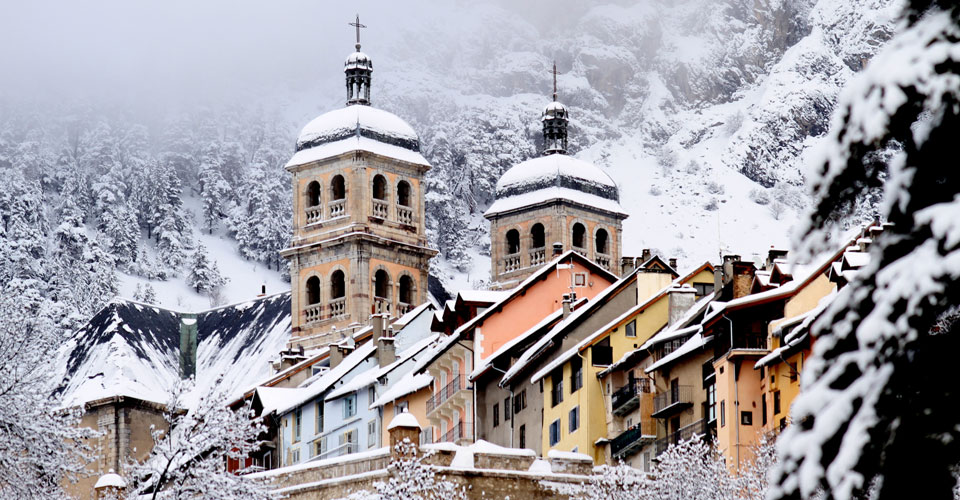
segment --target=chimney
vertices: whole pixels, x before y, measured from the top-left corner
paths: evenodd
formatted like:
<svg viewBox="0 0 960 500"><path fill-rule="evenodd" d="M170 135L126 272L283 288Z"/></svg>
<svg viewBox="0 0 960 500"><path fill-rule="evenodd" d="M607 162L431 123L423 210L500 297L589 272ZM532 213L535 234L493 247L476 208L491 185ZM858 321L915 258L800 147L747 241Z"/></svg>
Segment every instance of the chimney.
<svg viewBox="0 0 960 500"><path fill-rule="evenodd" d="M197 349L197 314L184 313L180 315L180 355L179 359L180 369L180 375L182 379L187 379L196 375Z"/></svg>
<svg viewBox="0 0 960 500"><path fill-rule="evenodd" d="M788 254L788 250L781 250L771 247L768 251L768 255L765 264L764 270L769 271L773 269L774 264L776 260L784 259Z"/></svg>
<svg viewBox="0 0 960 500"><path fill-rule="evenodd" d="M378 338L377 353L378 366L383 367L387 366L395 362L397 358L396 353L395 338L391 335L386 335Z"/></svg>
<svg viewBox="0 0 960 500"><path fill-rule="evenodd" d="M576 298L574 294L563 294L562 304L563 310L562 317L565 318L571 314L572 310L572 304Z"/></svg>
<svg viewBox="0 0 960 500"><path fill-rule="evenodd" d="M258 297L262 297L266 295L266 284L262 284L260 293L258 296Z"/></svg>
<svg viewBox="0 0 960 500"><path fill-rule="evenodd" d="M723 271L722 266L714 267L714 293L718 295L721 291L723 286Z"/></svg>
<svg viewBox="0 0 960 500"><path fill-rule="evenodd" d="M621 276L625 276L631 272L636 268L635 257L621 257Z"/></svg>
<svg viewBox="0 0 960 500"><path fill-rule="evenodd" d="M563 244L560 242L557 242L553 243L553 256L558 256L562 254L563 252Z"/></svg>
<svg viewBox="0 0 960 500"><path fill-rule="evenodd" d="M668 325L672 325L681 318L693 306L696 301L696 290L688 284L684 284L680 286L672 286L668 291Z"/></svg>
<svg viewBox="0 0 960 500"><path fill-rule="evenodd" d="M755 265L751 262L736 261L732 263L733 271L733 300L750 294L752 288L755 270Z"/></svg>
<svg viewBox="0 0 960 500"><path fill-rule="evenodd" d="M383 334L384 328L384 316L380 314L375 314L371 316L372 328L372 340L376 344Z"/></svg>
<svg viewBox="0 0 960 500"><path fill-rule="evenodd" d="M331 344L329 347L329 365L330 369L332 369L339 365L343 358L343 354L338 344Z"/></svg>
<svg viewBox="0 0 960 500"><path fill-rule="evenodd" d="M677 258L670 258L668 262L669 265L672 269L677 270Z"/></svg>
<svg viewBox="0 0 960 500"><path fill-rule="evenodd" d="M639 265L648 261L652 258L652 254L650 249L643 249L642 251L641 258L641 262L637 264Z"/></svg>
<svg viewBox="0 0 960 500"><path fill-rule="evenodd" d="M733 263L740 261L741 258L740 255L733 254L723 255L722 271L723 277L723 285L729 284L732 279L733 275Z"/></svg>

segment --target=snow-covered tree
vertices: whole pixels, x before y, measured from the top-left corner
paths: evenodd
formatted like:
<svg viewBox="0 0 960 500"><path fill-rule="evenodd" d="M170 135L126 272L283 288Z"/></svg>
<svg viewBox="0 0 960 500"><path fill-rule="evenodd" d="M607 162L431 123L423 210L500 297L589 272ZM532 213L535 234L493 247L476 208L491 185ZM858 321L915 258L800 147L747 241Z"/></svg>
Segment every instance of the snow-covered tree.
<svg viewBox="0 0 960 500"><path fill-rule="evenodd" d="M191 260L188 274L186 278L188 286L192 287L197 293L205 293L223 286L229 279L222 276L215 261L210 261L205 245L199 244Z"/></svg>
<svg viewBox="0 0 960 500"><path fill-rule="evenodd" d="M61 487L64 480L75 480L92 458L92 450L83 444L84 440L95 436L93 431L79 426L80 410L59 408L58 401L50 396L55 381L50 379L52 355L63 339L60 331L47 319L42 309L43 300L36 289L18 287L15 282L0 289L0 319L0 498L43 499L64 497Z"/></svg>
<svg viewBox="0 0 960 500"><path fill-rule="evenodd" d="M741 493L739 483L729 470L725 458L717 449L714 443L709 443L698 435L671 446L658 457L659 462L652 472L651 486L647 491L650 499L673 500L703 499L722 500L739 500Z"/></svg>
<svg viewBox="0 0 960 500"><path fill-rule="evenodd" d="M573 500L639 500L648 498L651 482L644 472L621 463L615 466L602 465L599 472L595 472L588 482L578 486L572 486L561 488L560 492L566 494Z"/></svg>
<svg viewBox="0 0 960 500"><path fill-rule="evenodd" d="M164 163L159 166L156 175L156 187L152 210L156 215L155 220L158 261L173 275L179 274L180 269L186 258L187 252L193 245L187 222L183 214L181 182L172 165Z"/></svg>
<svg viewBox="0 0 960 500"><path fill-rule="evenodd" d="M260 500L277 498L269 483L245 477L246 469L231 473L227 469L228 460L243 460L263 445L259 437L266 429L258 419L251 420L249 403L235 411L227 407L227 399L223 394L213 393L202 396L194 409L184 410L186 399L194 384L192 380L179 381L171 395L164 413L167 429L152 429L154 445L149 457L142 463L130 463L125 474L133 480L128 492L136 498L167 499L219 499Z"/></svg>
<svg viewBox="0 0 960 500"><path fill-rule="evenodd" d="M814 181L815 207L799 238L809 246L824 241L838 224L853 213L863 195L886 184L881 217L891 223L871 247L871 260L831 304L811 330L817 339L812 357L803 365L802 391L791 407L792 425L780 436L781 467L774 476L771 499L812 498L821 488L827 498L844 500L863 496L871 484L876 486L875 499L905 498L922 491L925 498L949 499L956 481L952 468L960 462L960 434L956 414L960 396L953 382L955 354L960 348L960 326L957 322L960 285L960 172L951 164L960 130L960 5L951 0L915 0L907 3L901 30L845 91L833 121L823 160ZM888 163L870 161L870 156L893 147L899 151Z"/></svg>

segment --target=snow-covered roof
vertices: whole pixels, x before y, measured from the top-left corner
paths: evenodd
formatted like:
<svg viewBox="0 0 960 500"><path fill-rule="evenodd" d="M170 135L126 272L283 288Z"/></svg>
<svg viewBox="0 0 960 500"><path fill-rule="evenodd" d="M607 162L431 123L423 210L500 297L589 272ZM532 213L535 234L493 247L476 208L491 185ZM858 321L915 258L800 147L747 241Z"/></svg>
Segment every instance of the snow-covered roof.
<svg viewBox="0 0 960 500"><path fill-rule="evenodd" d="M365 151L382 156L396 159L410 163L429 166L429 162L419 152L381 142L365 137L347 137L339 141L327 143L296 152L286 165L288 168L337 156L351 151Z"/></svg>
<svg viewBox="0 0 960 500"><path fill-rule="evenodd" d="M421 426L416 417L410 412L405 411L396 415L390 422L387 429L388 431L399 427L421 429Z"/></svg>
<svg viewBox="0 0 960 500"><path fill-rule="evenodd" d="M326 396L325 400L329 401L346 395L361 389L377 382L380 377L386 375L406 362L432 344L438 338L439 334L433 334L400 353L397 359L392 363L382 367L376 366L356 376L351 380L330 393Z"/></svg>
<svg viewBox="0 0 960 500"><path fill-rule="evenodd" d="M600 168L590 163L562 154L552 154L534 158L520 163L505 172L498 181L496 188L497 199L485 214L486 216L519 208L555 200L564 200L600 209L612 213L626 215L619 203L619 191L616 184L609 175Z"/></svg>
<svg viewBox="0 0 960 500"><path fill-rule="evenodd" d="M351 353L342 359L338 365L323 373L307 385L296 389L297 393L276 410L278 415L283 415L304 403L313 399L322 394L375 352L375 346L372 340L360 345Z"/></svg>
<svg viewBox="0 0 960 500"><path fill-rule="evenodd" d="M395 330L402 328L412 321L425 311L435 309L435 305L430 302L425 302L409 311L393 322L391 325Z"/></svg>
<svg viewBox="0 0 960 500"><path fill-rule="evenodd" d="M371 404L370 408L380 407L393 402L403 397L416 392L432 384L434 379L432 375L425 373L417 374L411 371L401 378Z"/></svg>
<svg viewBox="0 0 960 500"><path fill-rule="evenodd" d="M61 397L64 405L72 406L112 396L127 396L164 404L179 378L179 352L181 313L121 299L115 299L101 310L85 325L70 336L57 352L60 382L54 392ZM196 387L185 400L187 405L195 404L199 396L213 389L212 385L223 375L221 383L216 389L230 396L240 396L243 391L274 375L270 362L285 346L290 336L290 293L287 292L243 303L196 313L198 337Z"/></svg>
<svg viewBox="0 0 960 500"><path fill-rule="evenodd" d="M649 374L670 363L679 359L696 350L707 345L713 340L713 336L704 337L702 333L696 333L677 349L654 363L644 371Z"/></svg>
<svg viewBox="0 0 960 500"><path fill-rule="evenodd" d="M111 468L109 472L99 477L93 489L98 489L110 487L119 488L121 489L126 488L126 483L121 476L113 472Z"/></svg>

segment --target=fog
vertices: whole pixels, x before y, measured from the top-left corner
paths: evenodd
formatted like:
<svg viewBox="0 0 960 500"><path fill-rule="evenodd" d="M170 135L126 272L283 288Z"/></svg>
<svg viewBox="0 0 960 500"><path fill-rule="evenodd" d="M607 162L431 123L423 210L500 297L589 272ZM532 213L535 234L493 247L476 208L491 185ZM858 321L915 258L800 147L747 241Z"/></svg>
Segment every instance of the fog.
<svg viewBox="0 0 960 500"><path fill-rule="evenodd" d="M270 1L140 1L102 0L79 2L39 0L21 1L4 0L0 12L0 98L9 102L71 102L79 100L92 103L171 103L192 104L309 92L324 96L343 93L339 70L343 58L353 50L354 30L348 24L359 12L362 23L369 27L362 32L364 49L373 55L380 75L389 74L392 64L415 64L424 48L445 46L452 37L469 36L473 26L459 15L464 6L476 9L476 2L372 1L341 2L292 0ZM577 14L590 6L584 2L539 0L530 2L498 2L494 17L513 23L523 19L525 29L558 32L575 22ZM508 43L507 39L486 41L490 43Z"/></svg>

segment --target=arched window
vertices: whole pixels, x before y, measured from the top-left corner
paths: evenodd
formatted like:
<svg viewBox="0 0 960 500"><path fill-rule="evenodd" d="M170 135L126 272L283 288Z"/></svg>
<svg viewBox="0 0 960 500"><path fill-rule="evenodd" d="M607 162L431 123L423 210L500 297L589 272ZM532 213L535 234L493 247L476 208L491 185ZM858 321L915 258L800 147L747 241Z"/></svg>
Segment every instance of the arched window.
<svg viewBox="0 0 960 500"><path fill-rule="evenodd" d="M598 229L595 238L595 252L602 254L608 254L608 234L606 230L601 228L602 229Z"/></svg>
<svg viewBox="0 0 960 500"><path fill-rule="evenodd" d="M586 231L584 225L578 222L573 225L572 236L572 242L573 246L581 249L585 247L585 233Z"/></svg>
<svg viewBox="0 0 960 500"><path fill-rule="evenodd" d="M515 229L511 229L506 233L506 237L507 247L508 254L514 254L520 252L520 236L519 232Z"/></svg>
<svg viewBox="0 0 960 500"><path fill-rule="evenodd" d="M410 184L406 181L400 181L397 186L397 204L404 206L411 206L410 191L411 191Z"/></svg>
<svg viewBox="0 0 960 500"><path fill-rule="evenodd" d="M335 270L331 276L331 298L336 299L345 298L345 276L343 270Z"/></svg>
<svg viewBox="0 0 960 500"><path fill-rule="evenodd" d="M373 183L373 195L374 199L381 200L387 200L387 183L385 178L381 175L375 175Z"/></svg>
<svg viewBox="0 0 960 500"><path fill-rule="evenodd" d="M545 233L544 226L540 223L536 223L531 229L531 238L532 248L543 248L545 245Z"/></svg>
<svg viewBox="0 0 960 500"><path fill-rule="evenodd" d="M307 191L307 207L315 207L320 205L321 201L321 189L320 185L317 181L313 181L308 184Z"/></svg>
<svg viewBox="0 0 960 500"><path fill-rule="evenodd" d="M345 198L345 181L343 176L338 174L339 175L334 176L331 182L331 200L341 200Z"/></svg>
<svg viewBox="0 0 960 500"><path fill-rule="evenodd" d="M376 271L374 279L374 294L376 298L388 298L388 287L389 277L386 271L381 269Z"/></svg>
<svg viewBox="0 0 960 500"><path fill-rule="evenodd" d="M399 280L399 302L406 304L412 304L413 300L413 281L411 277L407 275L402 275Z"/></svg>
<svg viewBox="0 0 960 500"><path fill-rule="evenodd" d="M318 304L320 301L320 279L316 276L312 276L307 280L306 285L307 304L310 305Z"/></svg>

